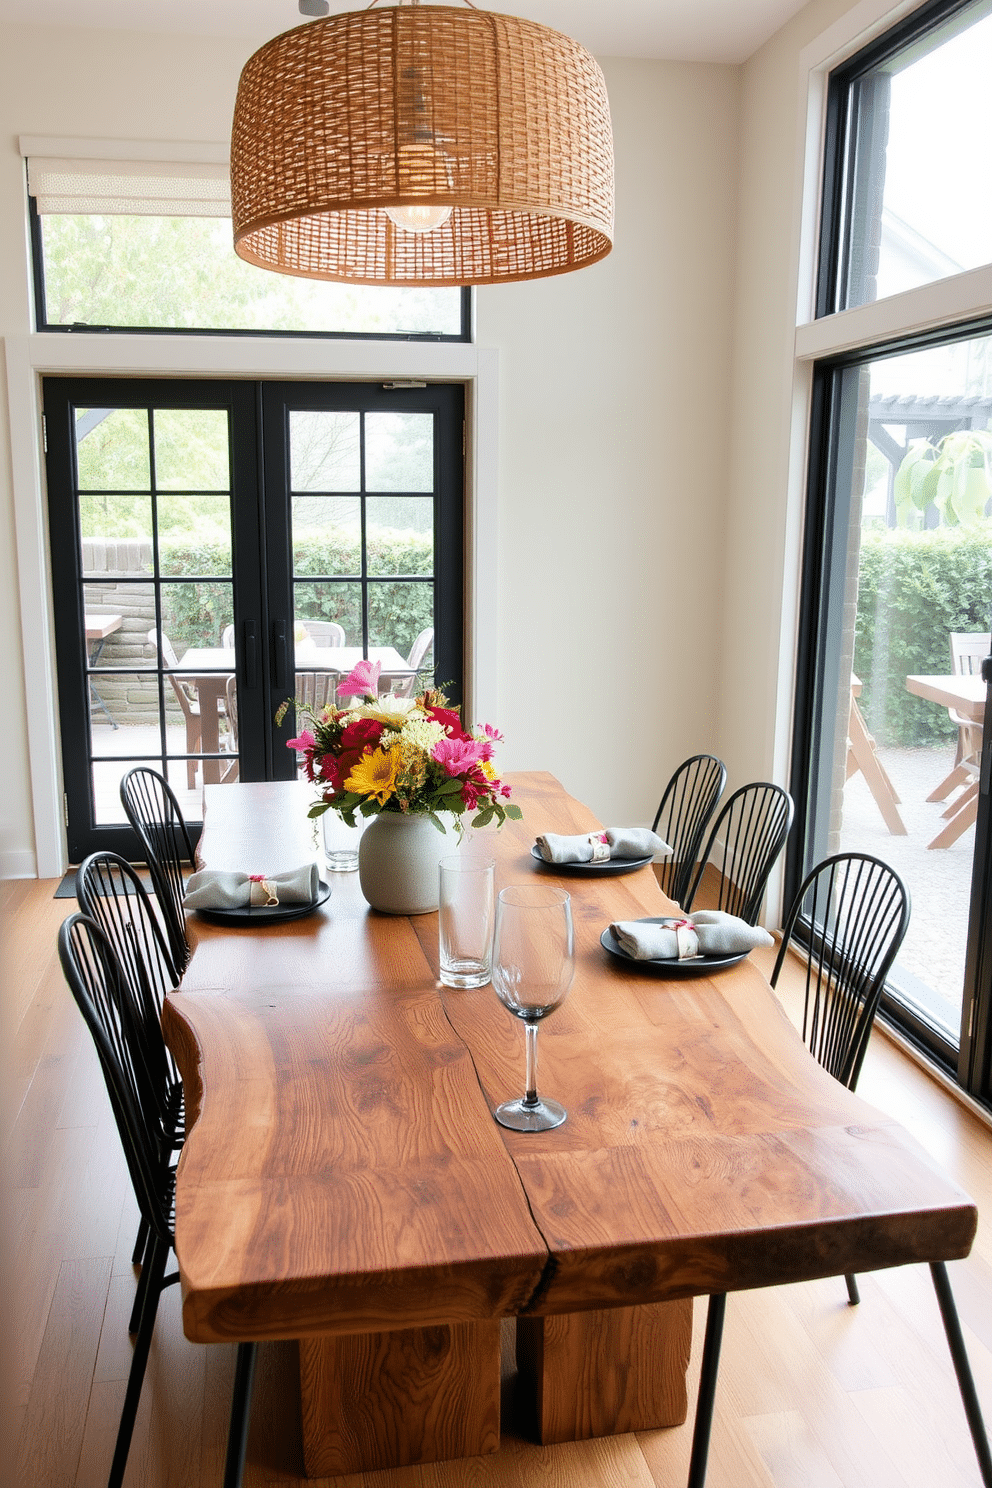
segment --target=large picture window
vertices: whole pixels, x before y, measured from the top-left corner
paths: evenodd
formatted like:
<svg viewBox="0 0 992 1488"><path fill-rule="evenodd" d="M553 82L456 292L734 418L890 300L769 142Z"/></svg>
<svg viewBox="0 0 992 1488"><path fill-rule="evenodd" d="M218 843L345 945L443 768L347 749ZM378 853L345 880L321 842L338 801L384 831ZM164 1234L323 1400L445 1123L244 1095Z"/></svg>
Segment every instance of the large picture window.
<svg viewBox="0 0 992 1488"><path fill-rule="evenodd" d="M234 253L226 164L64 158L28 153L28 188L34 256L36 316L38 330L211 332L431 340L469 340L471 291L463 288L349 285L274 273L244 262Z"/></svg>
<svg viewBox="0 0 992 1488"><path fill-rule="evenodd" d="M910 930L891 974L883 1013L970 1090L988 1098L989 910L985 692L981 662L992 650L992 316L986 303L949 325L926 288L992 261L992 218L987 191L973 189L963 164L972 146L987 152L990 130L979 104L992 54L992 2L927 4L830 74L816 312L820 348L828 344L831 315L888 300L884 328L863 312L863 344L839 327L837 351L815 361L792 781L800 821L788 868L787 894L814 863L835 851L864 850L886 861L904 878L914 902Z"/></svg>

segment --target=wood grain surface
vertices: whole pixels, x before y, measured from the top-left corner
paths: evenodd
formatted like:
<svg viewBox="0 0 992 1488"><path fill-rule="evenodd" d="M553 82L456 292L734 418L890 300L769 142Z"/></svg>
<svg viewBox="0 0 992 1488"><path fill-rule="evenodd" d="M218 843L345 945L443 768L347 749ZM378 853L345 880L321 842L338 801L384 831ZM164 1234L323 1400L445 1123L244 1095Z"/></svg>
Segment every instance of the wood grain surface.
<svg viewBox="0 0 992 1488"><path fill-rule="evenodd" d="M548 774L511 779L525 818L481 839L497 861L497 886L545 876L570 890L576 925L576 978L568 1000L541 1028L539 1087L568 1106L568 1121L552 1133L516 1134L496 1126L490 1111L523 1087L523 1030L487 988L454 992L437 984L437 916L393 917L370 912L352 875L336 875L329 904L308 918L258 930L229 930L189 916L194 955L181 990L169 999L164 1026L187 1083L194 1124L180 1163L176 1229L187 1336L201 1340L352 1334L481 1322L504 1315L568 1315L968 1254L976 1224L975 1208L902 1129L837 1084L809 1056L763 977L749 961L711 977L672 982L609 957L598 942L606 923L669 910L649 867L622 877L557 876L535 865L529 849L539 831L582 831L600 824ZM317 851L305 818L308 787L273 784L210 788L201 851L206 864L268 873L291 867ZM574 1415L589 1417L578 1323L565 1317L557 1357L575 1361L570 1378L583 1395Z"/></svg>

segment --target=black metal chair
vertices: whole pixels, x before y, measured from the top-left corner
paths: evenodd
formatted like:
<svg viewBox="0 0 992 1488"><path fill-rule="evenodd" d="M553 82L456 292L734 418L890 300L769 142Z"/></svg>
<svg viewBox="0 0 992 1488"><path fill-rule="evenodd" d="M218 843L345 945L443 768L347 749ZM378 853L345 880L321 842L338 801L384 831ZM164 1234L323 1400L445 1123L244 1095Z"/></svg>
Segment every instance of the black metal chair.
<svg viewBox="0 0 992 1488"><path fill-rule="evenodd" d="M66 919L58 935L58 952L66 980L93 1038L141 1214L149 1235L142 1306L107 1488L120 1488L124 1477L161 1292L178 1279L178 1271L165 1275L169 1252L174 1250L174 1172L161 1151L154 1095L145 1065L145 1042L140 1030L140 1009L134 1008L124 972L110 940L97 922L79 912ZM256 1344L239 1344L224 1482L226 1488L238 1488L243 1472Z"/></svg>
<svg viewBox="0 0 992 1488"><path fill-rule="evenodd" d="M651 827L672 847L671 856L656 866L661 889L671 899L681 906L695 869L704 834L724 789L727 771L722 762L713 755L701 754L687 759L673 774L666 787Z"/></svg>
<svg viewBox="0 0 992 1488"><path fill-rule="evenodd" d="M138 1022L137 1035L142 1041L146 1066L151 1079L161 1146L166 1153L182 1146L182 1081L161 1033L161 1016L166 994L180 983L180 975L151 900L133 867L117 855L105 851L88 855L76 872L76 895L81 911L98 923L112 945L126 981Z"/></svg>
<svg viewBox="0 0 992 1488"><path fill-rule="evenodd" d="M138 766L128 771L121 781L120 796L127 818L140 839L157 897L166 921L173 960L181 975L188 963L190 952L186 934L183 906L186 874L196 868L192 842L175 794L163 776L149 767Z"/></svg>
<svg viewBox="0 0 992 1488"><path fill-rule="evenodd" d="M683 907L688 912L698 892L708 862L712 861L720 876L718 909L737 916L750 924L757 923L766 884L774 864L786 842L794 816L794 804L790 795L781 787L767 782L756 782L738 788L721 808L691 882Z"/></svg>
<svg viewBox="0 0 992 1488"><path fill-rule="evenodd" d="M910 914L910 895L898 875L879 859L858 852L828 857L807 875L786 917L782 941L770 980L775 987L791 944L797 947L805 964L806 978L802 1032L805 1043L820 1064L850 1089L855 1089L886 977L907 931ZM931 1262L930 1271L984 1485L992 1488L992 1457L945 1263ZM713 1294L709 1302L688 1488L701 1488L704 1483L727 1294ZM845 1277L852 1306L860 1300L854 1275Z"/></svg>
<svg viewBox="0 0 992 1488"><path fill-rule="evenodd" d="M161 1030L161 1013L166 993L178 984L180 978L153 905L133 868L116 854L101 851L86 858L76 873L76 894L81 910L100 925L116 954L131 1002L149 1085L149 1110L153 1110L160 1151L165 1157L180 1150L186 1133L182 1082L173 1059L164 1042ZM144 1266L149 1236L144 1220L140 1222L131 1261L143 1267L129 1325L132 1332L137 1329L148 1272Z"/></svg>

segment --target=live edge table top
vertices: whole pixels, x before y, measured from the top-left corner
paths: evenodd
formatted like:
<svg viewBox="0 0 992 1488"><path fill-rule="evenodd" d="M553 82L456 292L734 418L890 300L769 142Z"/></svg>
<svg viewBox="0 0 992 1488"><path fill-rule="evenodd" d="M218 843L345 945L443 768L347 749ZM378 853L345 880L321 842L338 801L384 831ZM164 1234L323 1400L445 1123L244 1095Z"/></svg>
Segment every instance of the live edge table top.
<svg viewBox="0 0 992 1488"><path fill-rule="evenodd" d="M312 916L255 930L220 927L188 915L193 955L181 988L168 999L163 1025L186 1082L188 1127L177 1183L176 1236L187 1336L201 1342L340 1334L624 1306L967 1255L978 1219L970 1199L946 1179L905 1131L838 1084L810 1057L761 973L747 960L710 978L668 981L607 956L598 938L609 921L671 912L649 865L624 877L549 877L571 892L576 930L576 976L567 1002L541 1027L539 1086L568 1106L566 1125L545 1134L516 1134L496 1125L491 1109L523 1087L523 1030L487 988L453 992L437 984L437 916L386 917L368 909L354 874L333 874L331 899ZM201 852L204 865L277 873L314 855L306 785L271 783L209 787ZM579 832L600 824L548 774L510 776L524 820L475 838L496 859L498 887L544 874L529 852L539 831Z"/></svg>

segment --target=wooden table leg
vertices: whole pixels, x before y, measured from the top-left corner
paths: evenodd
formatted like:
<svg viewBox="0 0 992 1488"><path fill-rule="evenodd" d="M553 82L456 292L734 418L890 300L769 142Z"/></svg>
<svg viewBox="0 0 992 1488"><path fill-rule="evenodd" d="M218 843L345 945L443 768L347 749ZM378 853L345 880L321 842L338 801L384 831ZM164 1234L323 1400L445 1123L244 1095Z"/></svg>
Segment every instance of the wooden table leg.
<svg viewBox="0 0 992 1488"><path fill-rule="evenodd" d="M300 1339L300 1358L304 1459L308 1477L328 1477L480 1455L498 1451L500 1427L500 1324L494 1321L340 1337L317 1336Z"/></svg>
<svg viewBox="0 0 992 1488"><path fill-rule="evenodd" d="M976 823L979 792L977 782L973 789L968 790L961 801L957 803L955 812L944 827L928 845L928 849L942 849L953 845L968 827Z"/></svg>
<svg viewBox="0 0 992 1488"><path fill-rule="evenodd" d="M855 698L852 692L849 725L849 749L847 767L847 779L859 769L864 776L873 797L878 805L889 832L894 835L907 835L907 830L902 821L898 808L898 797L884 768L876 753L875 742L869 733Z"/></svg>
<svg viewBox="0 0 992 1488"><path fill-rule="evenodd" d="M685 1421L688 1405L685 1378L691 1352L692 1298L671 1302L547 1317L520 1317L517 1322L517 1361L524 1387L530 1391L536 1404L538 1437L542 1445L676 1425Z"/></svg>

